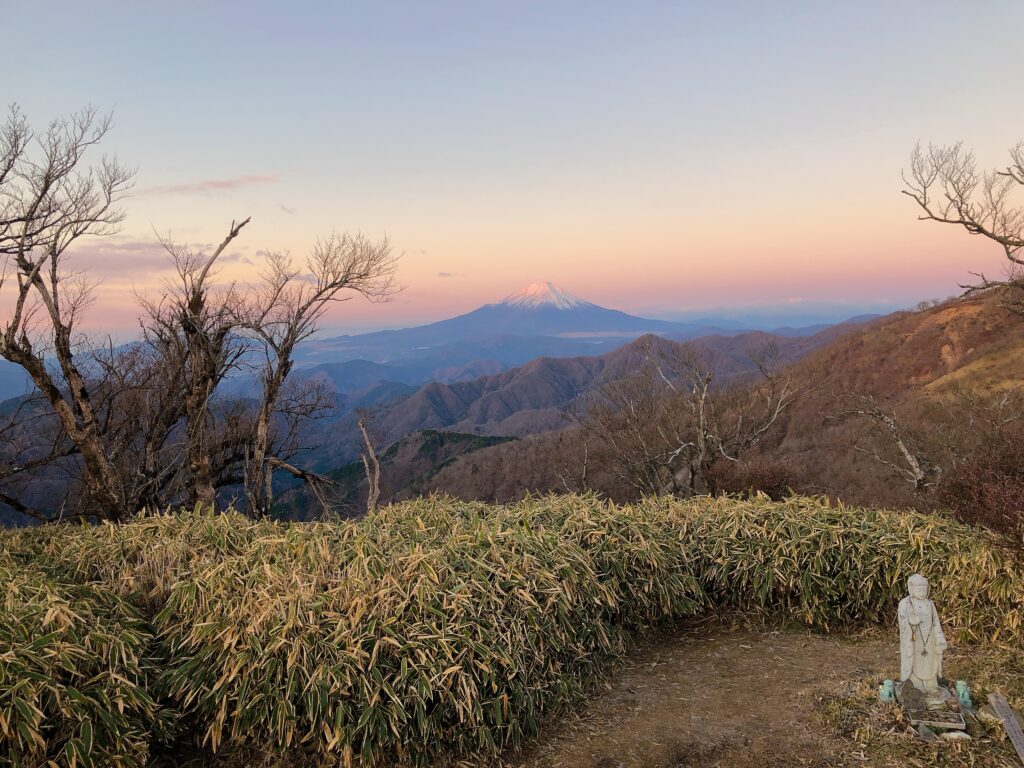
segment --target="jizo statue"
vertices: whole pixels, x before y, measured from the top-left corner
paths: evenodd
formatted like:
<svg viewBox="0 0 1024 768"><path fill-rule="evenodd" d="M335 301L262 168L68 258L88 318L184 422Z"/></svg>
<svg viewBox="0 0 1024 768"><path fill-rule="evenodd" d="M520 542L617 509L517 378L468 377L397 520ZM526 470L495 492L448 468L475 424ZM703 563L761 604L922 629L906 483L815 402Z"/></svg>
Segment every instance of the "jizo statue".
<svg viewBox="0 0 1024 768"><path fill-rule="evenodd" d="M919 690L932 697L939 693L938 677L942 675L942 653L948 647L934 603L928 597L929 584L921 574L915 574L908 579L909 595L901 600L898 607L898 618L900 630L901 668L900 677L902 681L910 681Z"/></svg>

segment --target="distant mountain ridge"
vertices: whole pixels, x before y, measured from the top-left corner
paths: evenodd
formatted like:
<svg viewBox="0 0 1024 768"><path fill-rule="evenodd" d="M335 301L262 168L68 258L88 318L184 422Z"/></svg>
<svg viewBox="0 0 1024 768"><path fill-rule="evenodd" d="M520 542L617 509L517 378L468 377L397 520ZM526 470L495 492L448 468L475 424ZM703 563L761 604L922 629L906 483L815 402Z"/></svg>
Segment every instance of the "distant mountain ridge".
<svg viewBox="0 0 1024 768"><path fill-rule="evenodd" d="M998 296L981 294L920 311L896 312L865 324L836 325L803 342L812 342L788 369L796 379L819 383L797 400L773 433L755 447L748 458L791 461L799 491L827 494L850 503L891 507L909 506L917 499L913 485L876 459L872 451L896 451L887 431L868 419L839 418L849 402L843 398L850 393L872 396L886 414L894 414L900 424L916 437L915 418L937 406L952 407L959 387L985 398L1012 394L1024 379L1024 323L998 305ZM539 492L564 490L560 467L579 468L585 459L578 434L571 429L530 436L519 442L489 447L448 464L432 477L428 490L503 503L521 497L527 490ZM711 345L718 354L736 357L748 336L698 340ZM799 350L785 347L788 355Z"/></svg>
<svg viewBox="0 0 1024 768"><path fill-rule="evenodd" d="M586 301L550 281L539 281L505 297L501 302L484 305L461 315L416 327L363 334L338 336L309 342L300 352L299 365L305 375L323 378L348 403L367 395L379 402L383 396L432 382L450 384L500 373L542 357L557 358L593 357L608 353L647 333L676 340L713 336L733 336L748 332L706 321L686 323L643 318ZM777 335L789 337L809 337L827 328L821 325L806 329L786 328Z"/></svg>
<svg viewBox="0 0 1024 768"><path fill-rule="evenodd" d="M677 342L650 334L602 355L565 358L540 357L514 368L468 381L430 382L407 394L382 403L374 409L371 421L375 441L385 446L419 430L442 430L481 435L523 437L566 427L565 409L585 404L602 384L626 377L639 368L645 357L644 344L651 344L671 354ZM741 376L753 374L757 369L751 354L769 344L776 346L779 362L793 362L858 326L854 324L839 324L810 337L785 337L765 332L708 336L692 341L707 357L721 381L727 382ZM357 458L361 443L351 413L335 423L321 437L323 444L311 458L319 471L332 468Z"/></svg>
<svg viewBox="0 0 1024 768"><path fill-rule="evenodd" d="M307 344L303 361L315 364L321 357L330 356L335 361L360 358L382 363L429 357L426 352L456 342L535 336L556 337L566 334L601 334L638 336L647 333L670 333L703 335L725 329L701 325L648 319L605 308L579 298L550 282L536 282L496 303L486 304L470 312L424 325L409 328L327 338Z"/></svg>
<svg viewBox="0 0 1024 768"><path fill-rule="evenodd" d="M378 405L405 395L428 382L454 383L497 374L539 358L593 357L612 351L647 333L678 340L712 336L733 336L747 332L726 322L716 326L714 319L689 322L675 322L644 318L591 303L548 281L537 281L493 304L486 304L467 313L428 324L403 329L313 339L300 346L296 353L296 375L322 379L334 392L342 410ZM20 368L0 359L0 401L32 390L31 384ZM246 396L255 392L256 383L241 372L226 383L229 394ZM778 335L790 337L811 336L825 327L779 329Z"/></svg>

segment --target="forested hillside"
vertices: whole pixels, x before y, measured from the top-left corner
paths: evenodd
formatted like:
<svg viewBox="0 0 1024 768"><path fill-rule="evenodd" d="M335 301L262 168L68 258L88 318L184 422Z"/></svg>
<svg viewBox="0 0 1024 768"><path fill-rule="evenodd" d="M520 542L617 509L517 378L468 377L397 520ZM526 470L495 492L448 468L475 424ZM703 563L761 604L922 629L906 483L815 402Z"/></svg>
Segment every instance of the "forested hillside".
<svg viewBox="0 0 1024 768"><path fill-rule="evenodd" d="M986 431L986 420L1004 419L1009 429L1024 413L1020 382L1024 380L1024 322L1000 306L997 296L987 295L949 301L937 306L890 315L846 332L826 331L835 338L782 369L786 377L809 383L806 391L793 401L766 436L744 456L742 463L750 466L750 479L787 483L804 492L822 493L854 503L923 504L931 498L931 488L917 488L893 435L880 416L892 416L906 446L925 464L942 466L947 477L979 441L996 439ZM565 429L536 436L521 442L492 447L457 460L436 475L432 487L460 496L501 501L520 497L526 489L557 490L579 486L585 465L589 486L620 499L633 498L639 493L611 471L612 458L602 454L601 437L572 424ZM708 369L730 371L721 361L733 358L713 357ZM941 484L933 468L924 482ZM680 409L677 417L684 423L689 416Z"/></svg>

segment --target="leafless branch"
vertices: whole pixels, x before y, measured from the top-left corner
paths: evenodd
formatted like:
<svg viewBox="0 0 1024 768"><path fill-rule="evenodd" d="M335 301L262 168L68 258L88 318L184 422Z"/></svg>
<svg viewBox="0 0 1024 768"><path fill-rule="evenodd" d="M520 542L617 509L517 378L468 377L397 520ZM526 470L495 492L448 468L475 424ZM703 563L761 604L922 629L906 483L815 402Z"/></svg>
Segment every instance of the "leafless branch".
<svg viewBox="0 0 1024 768"><path fill-rule="evenodd" d="M372 513L375 509L379 498L381 470L379 462L368 433L366 426L366 415L360 415L358 425L363 438L366 451L361 456L368 484L367 513Z"/></svg>
<svg viewBox="0 0 1024 768"><path fill-rule="evenodd" d="M1013 194L1024 182L1024 141L1010 150L1011 163L1004 169L984 172L978 170L974 154L964 149L963 145L915 147L911 155L909 171L902 173L905 188L901 191L916 202L922 212L918 219L962 226L969 234L986 237L1001 246L1007 261L1006 278L1001 280L991 279L980 273L973 273L979 282L961 286L968 293L992 289L1000 290L1004 298L1004 307L1024 315L1024 207L1012 204Z"/></svg>

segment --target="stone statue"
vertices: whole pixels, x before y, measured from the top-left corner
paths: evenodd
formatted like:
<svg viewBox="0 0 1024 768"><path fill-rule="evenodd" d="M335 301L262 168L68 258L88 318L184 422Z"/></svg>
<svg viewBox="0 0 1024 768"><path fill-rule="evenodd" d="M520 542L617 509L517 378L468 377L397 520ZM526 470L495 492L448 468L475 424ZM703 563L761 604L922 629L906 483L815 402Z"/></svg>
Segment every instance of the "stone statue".
<svg viewBox="0 0 1024 768"><path fill-rule="evenodd" d="M921 574L913 574L908 581L909 595L901 600L898 607L898 620L900 629L901 681L909 681L930 700L941 696L937 678L942 675L942 652L946 649L947 644L934 603L928 598L928 582Z"/></svg>

